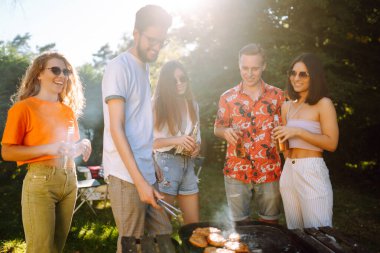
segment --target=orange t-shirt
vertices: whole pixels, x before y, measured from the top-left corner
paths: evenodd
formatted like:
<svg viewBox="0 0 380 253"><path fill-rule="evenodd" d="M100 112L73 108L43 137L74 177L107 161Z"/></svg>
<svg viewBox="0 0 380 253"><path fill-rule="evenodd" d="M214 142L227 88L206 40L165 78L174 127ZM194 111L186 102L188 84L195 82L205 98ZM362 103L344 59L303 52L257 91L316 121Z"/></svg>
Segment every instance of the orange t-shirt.
<svg viewBox="0 0 380 253"><path fill-rule="evenodd" d="M79 140L79 133L77 121L71 108L60 102L52 102L41 100L35 97L30 97L14 104L8 112L8 116L2 139L2 144L9 144L29 146L35 146L53 143L61 141L66 141L68 137L68 129L70 125L74 125L74 133L72 141L75 142ZM23 164L58 158L59 156L46 155L38 157L25 161L17 161L17 165L19 166Z"/></svg>

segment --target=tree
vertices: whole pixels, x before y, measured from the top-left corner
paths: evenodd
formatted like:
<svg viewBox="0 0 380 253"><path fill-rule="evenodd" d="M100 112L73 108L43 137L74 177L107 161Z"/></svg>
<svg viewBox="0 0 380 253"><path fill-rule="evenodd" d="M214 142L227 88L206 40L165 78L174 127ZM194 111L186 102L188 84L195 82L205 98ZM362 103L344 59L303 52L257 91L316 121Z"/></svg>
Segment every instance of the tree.
<svg viewBox="0 0 380 253"><path fill-rule="evenodd" d="M0 123L0 136L2 137L7 117L7 113L12 103L10 99L11 95L15 93L20 82L21 78L29 64L30 58L30 54L20 53L23 51L18 47L27 48L26 41L22 39L22 36L19 36L11 42L0 41ZM10 179L15 179L21 181L22 176L21 169L16 169L16 163L12 162L4 162L0 158L0 183L6 182ZM0 146L0 152L1 150L1 144Z"/></svg>
<svg viewBox="0 0 380 253"><path fill-rule="evenodd" d="M93 67L100 70L104 69L105 66L108 60L109 60L116 56L114 52L111 49L109 45L110 44L106 44L100 48L97 53L93 54Z"/></svg>
<svg viewBox="0 0 380 253"><path fill-rule="evenodd" d="M341 1L323 0L314 1L288 0L249 1L245 0L232 1L224 0L211 0L204 3L204 8L188 17L184 17L186 25L174 32L185 44L194 43L196 48L187 59L187 65L191 72L196 94L201 106L202 122L207 138L210 142L208 146L217 154L220 154L220 145L211 134L218 100L221 93L239 81L238 60L237 52L244 45L253 42L262 44L268 53L268 64L264 79L269 83L284 88L287 68L293 58L300 53L307 51L316 53L324 62L330 87L331 95L336 104L341 132L340 147L333 157L337 166L344 167L349 163L359 167L370 164L378 169L379 152L371 147L380 140L374 130L379 128L379 81L378 62L380 35L379 25L380 17L379 1L339 0ZM353 139L353 135L361 137Z"/></svg>
<svg viewBox="0 0 380 253"><path fill-rule="evenodd" d="M14 39L11 43L0 42L0 113L0 122L2 122L0 129L1 137L4 129L4 124L6 120L6 113L10 107L11 103L10 99L11 95L15 93L20 82L21 78L29 64L30 59L30 55L20 53L17 46L24 47L26 43L19 43L19 40Z"/></svg>

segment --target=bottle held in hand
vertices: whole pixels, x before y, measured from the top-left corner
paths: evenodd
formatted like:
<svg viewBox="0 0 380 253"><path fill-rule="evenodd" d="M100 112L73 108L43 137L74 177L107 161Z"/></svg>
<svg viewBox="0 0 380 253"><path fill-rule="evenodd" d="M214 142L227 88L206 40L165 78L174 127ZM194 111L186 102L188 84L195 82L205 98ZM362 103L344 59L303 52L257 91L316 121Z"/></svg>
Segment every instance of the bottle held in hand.
<svg viewBox="0 0 380 253"><path fill-rule="evenodd" d="M74 130L75 132L74 125L74 124L71 120L70 122L67 131L66 142L66 146L67 144L70 148L70 150L66 151L64 157L64 167L66 170L69 166L69 161L71 157L70 158L71 149L74 144L73 142L74 138Z"/></svg>
<svg viewBox="0 0 380 253"><path fill-rule="evenodd" d="M283 142L282 143L278 137L275 141L276 145L276 147L277 151L281 153L289 149L288 146L288 141ZM278 115L274 115L274 127L280 126L281 125L279 121L279 117Z"/></svg>
<svg viewBox="0 0 380 253"><path fill-rule="evenodd" d="M179 154L187 156L191 156L192 152L184 149L182 146L178 146L177 145L175 154ZM189 135L190 136L196 141L198 133L198 129L199 121L197 121L194 126L192 130Z"/></svg>
<svg viewBox="0 0 380 253"><path fill-rule="evenodd" d="M241 139L239 139L237 144L236 147L236 151L235 149L236 155L236 156L240 158L244 158L246 155L245 149Z"/></svg>

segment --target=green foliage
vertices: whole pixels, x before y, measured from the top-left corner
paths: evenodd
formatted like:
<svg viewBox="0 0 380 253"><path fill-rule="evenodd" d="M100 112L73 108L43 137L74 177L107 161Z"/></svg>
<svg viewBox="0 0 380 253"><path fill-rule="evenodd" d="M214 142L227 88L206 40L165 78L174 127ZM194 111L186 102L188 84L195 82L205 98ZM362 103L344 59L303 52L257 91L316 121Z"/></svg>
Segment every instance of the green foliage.
<svg viewBox="0 0 380 253"><path fill-rule="evenodd" d="M51 43L46 45L41 47L37 47L39 54L44 53L42 52L53 50L55 46L55 43Z"/></svg>
<svg viewBox="0 0 380 253"><path fill-rule="evenodd" d="M26 250L26 244L23 240L19 239L14 239L16 240L12 240L4 242L2 246L0 248L0 253L11 253L9 252L16 253L24 253Z"/></svg>
<svg viewBox="0 0 380 253"><path fill-rule="evenodd" d="M115 57L115 53L111 51L109 44L106 44L100 48L97 53L93 54L93 58L94 66L92 66L96 69L104 69L104 68L106 65L108 60L113 59L111 58Z"/></svg>
<svg viewBox="0 0 380 253"><path fill-rule="evenodd" d="M376 165L372 166L379 171L379 149L373 149L380 140L376 131L380 126L380 109L379 74L378 67L380 51L380 30L378 29L380 20L379 1L324 0L314 1L290 0L246 1L211 0L204 3L204 8L188 17L183 17L186 25L173 33L186 44L193 43L197 46L185 60L190 71L194 89L201 107L202 131L208 142L207 153L212 153L214 157L219 157L221 145L220 141L216 141L211 131L219 97L223 92L240 81L238 66L238 52L241 47L251 42L260 43L267 51L267 67L264 77L265 81L281 88L285 87L287 69L293 58L302 52L312 52L317 54L324 63L332 99L335 103L340 121L340 148L329 158L336 167L343 168L347 161L355 164L364 161L373 161Z"/></svg>
<svg viewBox="0 0 380 253"><path fill-rule="evenodd" d="M87 206L80 209L74 216L71 229L66 246L65 252L73 252L78 251L82 253L99 252L116 252L116 243L118 236L118 232L115 226L111 210L109 207L105 209L96 209L97 215L95 217Z"/></svg>
<svg viewBox="0 0 380 253"><path fill-rule="evenodd" d="M11 103L10 99L11 95L15 93L18 85L19 85L21 78L29 64L29 54L24 54L20 52L20 48L15 46L25 47L22 41L25 41L19 37L12 42L5 43L0 41L0 113L0 123L1 121L0 130L1 137L5 126L7 114L6 113L10 107Z"/></svg>
<svg viewBox="0 0 380 253"><path fill-rule="evenodd" d="M17 50L20 54L24 53L28 53L31 51L29 46L28 41L31 37L32 36L28 33L24 34L26 35L18 35L14 38L10 44L12 47L13 48Z"/></svg>

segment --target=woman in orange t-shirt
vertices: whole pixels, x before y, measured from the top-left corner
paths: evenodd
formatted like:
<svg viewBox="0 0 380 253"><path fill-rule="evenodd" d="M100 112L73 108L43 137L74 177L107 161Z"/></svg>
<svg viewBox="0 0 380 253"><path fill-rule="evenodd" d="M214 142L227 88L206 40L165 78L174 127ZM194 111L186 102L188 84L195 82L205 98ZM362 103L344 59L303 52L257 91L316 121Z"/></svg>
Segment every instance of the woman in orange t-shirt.
<svg viewBox="0 0 380 253"><path fill-rule="evenodd" d="M23 183L22 194L22 215L27 247L27 252L62 252L70 227L76 199L77 187L74 158L83 154L83 160L87 161L91 153L91 142L87 139L79 140L79 135L77 119L81 112L84 104L82 86L76 74L75 70L63 55L53 52L47 52L37 57L28 68L19 88L13 98L14 104L9 111L2 141L2 155L4 160L17 161L18 165L27 164L28 171Z"/></svg>

